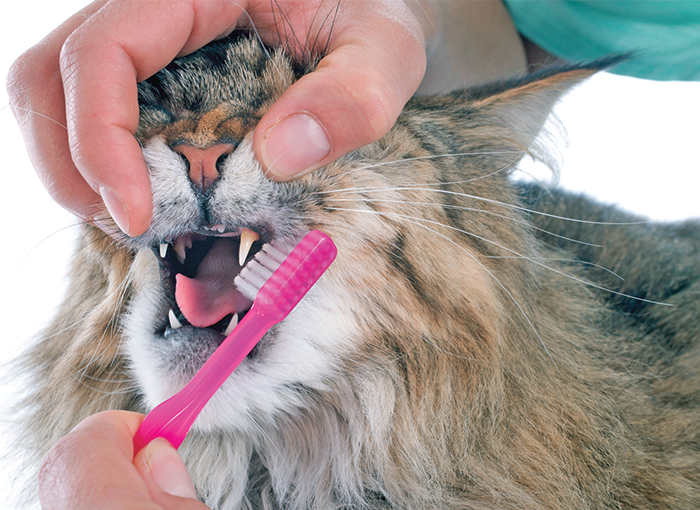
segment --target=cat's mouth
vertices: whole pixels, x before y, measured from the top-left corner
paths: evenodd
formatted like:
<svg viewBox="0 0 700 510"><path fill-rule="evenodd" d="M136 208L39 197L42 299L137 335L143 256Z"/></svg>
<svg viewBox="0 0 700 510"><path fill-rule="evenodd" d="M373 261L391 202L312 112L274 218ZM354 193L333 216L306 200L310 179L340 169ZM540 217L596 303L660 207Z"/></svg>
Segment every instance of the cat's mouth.
<svg viewBox="0 0 700 510"><path fill-rule="evenodd" d="M223 225L215 225L208 228L181 235L169 242L153 247L159 263L163 289L170 307L157 333L167 337L175 332L181 333L190 328L204 329L219 335L219 344L232 330L253 304L235 288L234 279L245 265L262 247L261 236L251 229L245 228L229 232Z"/></svg>

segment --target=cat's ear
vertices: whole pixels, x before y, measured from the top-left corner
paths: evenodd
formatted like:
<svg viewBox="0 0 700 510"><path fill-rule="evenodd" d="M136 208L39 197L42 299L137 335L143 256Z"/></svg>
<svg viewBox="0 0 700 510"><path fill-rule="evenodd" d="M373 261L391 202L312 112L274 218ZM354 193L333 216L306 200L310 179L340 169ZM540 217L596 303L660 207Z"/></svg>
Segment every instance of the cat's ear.
<svg viewBox="0 0 700 510"><path fill-rule="evenodd" d="M500 82L455 93L454 98L460 100L472 119L477 118L484 124L497 128L507 138L523 149L530 147L542 128L554 106L567 92L597 72L617 62L619 58L611 58L584 65L575 65L551 68L514 80Z"/></svg>

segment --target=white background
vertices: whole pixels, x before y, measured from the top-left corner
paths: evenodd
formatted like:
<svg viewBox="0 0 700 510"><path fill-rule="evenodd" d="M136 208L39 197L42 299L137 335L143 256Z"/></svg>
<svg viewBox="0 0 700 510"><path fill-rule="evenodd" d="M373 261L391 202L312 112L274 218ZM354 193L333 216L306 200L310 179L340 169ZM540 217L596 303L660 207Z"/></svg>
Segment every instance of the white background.
<svg viewBox="0 0 700 510"><path fill-rule="evenodd" d="M568 133L570 144L563 152L562 186L590 194L656 220L673 220L700 216L700 161L697 154L700 143L700 83L655 82L619 77L603 73L595 77L568 96L556 111ZM73 239L78 235L76 221L48 198L31 167L20 135L7 104L7 96L3 88L0 95L0 146L2 177L0 188L0 214L5 242L0 254L2 277L0 304L0 322L3 332L0 342L0 362L13 357L48 320L63 291L63 278ZM80 0L43 1L25 0L21 2L5 2L0 19L0 75L5 76L12 61L87 2Z"/></svg>

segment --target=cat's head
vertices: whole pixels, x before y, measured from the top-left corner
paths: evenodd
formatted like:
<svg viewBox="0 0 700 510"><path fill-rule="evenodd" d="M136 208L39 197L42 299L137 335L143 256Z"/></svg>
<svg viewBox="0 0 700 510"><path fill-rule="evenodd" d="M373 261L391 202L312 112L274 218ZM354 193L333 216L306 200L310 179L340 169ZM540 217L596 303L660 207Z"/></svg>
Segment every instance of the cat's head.
<svg viewBox="0 0 700 510"><path fill-rule="evenodd" d="M149 407L178 392L222 341L234 315L241 317L251 305L232 285L240 269L239 256L249 260L263 243L319 228L330 235L340 250L336 262L285 321L272 328L212 399L195 426L201 430L234 429L250 431L335 399L331 406L371 409L381 399L389 414L395 401L386 388L420 393L421 372L440 368L448 378L451 368L440 366L430 354L431 349L450 351L462 365L454 370L468 372L468 360L478 359L482 365L497 354L497 339L504 322L523 320L508 312L514 278L529 278L524 270L505 271L506 260L530 251L529 236L519 215L507 176L529 148L558 96L592 71L580 68L439 97L411 100L388 135L294 182L280 183L267 178L252 151L252 132L265 111L302 73L280 50L265 50L255 39L235 35L178 60L139 86L140 122L137 133L151 177L154 206L152 224L145 234L122 242L136 253L130 274L134 292L123 325L128 356ZM240 234L256 239L248 253L240 254Z"/></svg>

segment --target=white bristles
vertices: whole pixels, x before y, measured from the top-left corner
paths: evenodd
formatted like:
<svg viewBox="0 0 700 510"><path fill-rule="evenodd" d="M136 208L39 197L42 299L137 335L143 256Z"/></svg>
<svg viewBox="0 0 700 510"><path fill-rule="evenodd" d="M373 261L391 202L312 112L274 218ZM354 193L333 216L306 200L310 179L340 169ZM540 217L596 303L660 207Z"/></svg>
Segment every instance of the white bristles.
<svg viewBox="0 0 700 510"><path fill-rule="evenodd" d="M270 267L269 264L266 264L262 257L258 260L260 264L250 264L250 270L257 275L265 280L269 279L272 275L274 273L274 269L267 269Z"/></svg>
<svg viewBox="0 0 700 510"><path fill-rule="evenodd" d="M256 273L252 271L246 271L242 277L249 283L258 289L262 287L267 280L267 279L259 277Z"/></svg>
<svg viewBox="0 0 700 510"><path fill-rule="evenodd" d="M254 300L256 295L259 289L249 283L239 274L234 280L234 282L239 291L247 298L252 301Z"/></svg>
<svg viewBox="0 0 700 510"><path fill-rule="evenodd" d="M271 260L277 261L278 265L282 263L288 254L291 253L291 250L285 251L278 250L276 246L270 245L265 245L260 253L264 252L268 254ZM279 246L284 250L287 246Z"/></svg>
<svg viewBox="0 0 700 510"><path fill-rule="evenodd" d="M293 250L299 241L290 240L282 241L277 240L272 244L265 244L262 248L248 264L243 268L241 272L234 280L235 285L244 296L252 301L265 283Z"/></svg>

